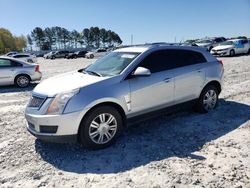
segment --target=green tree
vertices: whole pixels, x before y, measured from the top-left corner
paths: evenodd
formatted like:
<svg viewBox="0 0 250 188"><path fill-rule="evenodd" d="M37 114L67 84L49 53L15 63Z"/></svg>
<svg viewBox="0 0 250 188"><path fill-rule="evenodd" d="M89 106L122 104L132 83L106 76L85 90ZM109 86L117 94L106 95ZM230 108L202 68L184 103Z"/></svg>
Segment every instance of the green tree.
<svg viewBox="0 0 250 188"><path fill-rule="evenodd" d="M23 51L23 50L27 45L27 39L25 38L26 37L22 35L18 37L14 37L15 45L15 49L18 51Z"/></svg>
<svg viewBox="0 0 250 188"><path fill-rule="evenodd" d="M30 48L30 49L32 52L33 40L29 34L27 36L27 43L29 44Z"/></svg>
<svg viewBox="0 0 250 188"><path fill-rule="evenodd" d="M5 52L16 50L15 41L14 37L13 36L10 31L4 28L0 28L0 53L7 53Z"/></svg>
<svg viewBox="0 0 250 188"><path fill-rule="evenodd" d="M38 47L41 49L39 50L43 50L44 46L45 38L45 34L42 28L38 27L37 27L31 32L31 36L35 39L34 40L36 43L37 47Z"/></svg>

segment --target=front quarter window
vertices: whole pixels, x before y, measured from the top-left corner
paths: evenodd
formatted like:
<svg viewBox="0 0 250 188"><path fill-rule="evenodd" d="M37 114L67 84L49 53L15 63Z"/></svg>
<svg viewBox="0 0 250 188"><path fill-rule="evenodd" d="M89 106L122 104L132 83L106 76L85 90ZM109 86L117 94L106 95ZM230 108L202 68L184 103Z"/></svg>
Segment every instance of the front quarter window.
<svg viewBox="0 0 250 188"><path fill-rule="evenodd" d="M89 72L94 72L100 74L98 75L107 76L114 76L119 74L136 58L139 54L140 53L128 52L112 52L98 60L96 62L85 69L82 71Z"/></svg>

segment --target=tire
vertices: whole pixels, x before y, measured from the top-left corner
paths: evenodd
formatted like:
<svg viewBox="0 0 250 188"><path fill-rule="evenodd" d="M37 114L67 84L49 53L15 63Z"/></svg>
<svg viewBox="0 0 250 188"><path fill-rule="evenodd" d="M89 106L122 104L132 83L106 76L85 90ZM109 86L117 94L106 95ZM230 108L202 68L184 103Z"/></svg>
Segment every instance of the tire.
<svg viewBox="0 0 250 188"><path fill-rule="evenodd" d="M213 46L210 46L208 50L210 53L213 48Z"/></svg>
<svg viewBox="0 0 250 188"><path fill-rule="evenodd" d="M247 54L249 54L250 56L250 47Z"/></svg>
<svg viewBox="0 0 250 188"><path fill-rule="evenodd" d="M229 53L231 57L235 56L235 52L232 48L232 51L231 49Z"/></svg>
<svg viewBox="0 0 250 188"><path fill-rule="evenodd" d="M217 88L213 85L207 85L202 91L199 98L197 103L195 107L196 111L203 113L206 113L216 108L217 106L218 101L218 97L219 93Z"/></svg>
<svg viewBox="0 0 250 188"><path fill-rule="evenodd" d="M29 63L33 63L33 60L29 59L26 61Z"/></svg>
<svg viewBox="0 0 250 188"><path fill-rule="evenodd" d="M55 59L55 56L52 56L51 59Z"/></svg>
<svg viewBox="0 0 250 188"><path fill-rule="evenodd" d="M90 59L93 59L94 57L94 55L92 53L90 56Z"/></svg>
<svg viewBox="0 0 250 188"><path fill-rule="evenodd" d="M14 82L17 87L24 88L29 86L30 82L30 77L27 75L18 75L18 77L17 75L14 81Z"/></svg>
<svg viewBox="0 0 250 188"><path fill-rule="evenodd" d="M83 119L80 126L79 133L79 139L82 145L90 149L100 149L105 148L109 146L114 143L117 138L119 137L123 130L123 124L122 117L118 111L114 108L110 106L101 106L96 108L95 108L88 113ZM106 123L110 121L110 123ZM100 122L103 121L103 123Z"/></svg>

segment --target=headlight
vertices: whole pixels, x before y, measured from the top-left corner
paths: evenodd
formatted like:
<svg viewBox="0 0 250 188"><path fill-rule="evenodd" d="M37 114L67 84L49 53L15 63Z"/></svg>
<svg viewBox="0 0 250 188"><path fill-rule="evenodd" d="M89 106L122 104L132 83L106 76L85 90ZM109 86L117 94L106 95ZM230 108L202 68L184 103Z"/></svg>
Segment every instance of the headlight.
<svg viewBox="0 0 250 188"><path fill-rule="evenodd" d="M49 107L47 111L47 114L54 115L62 114L68 102L72 97L78 93L79 93L79 89L76 89L71 91L58 94L56 96L53 100Z"/></svg>

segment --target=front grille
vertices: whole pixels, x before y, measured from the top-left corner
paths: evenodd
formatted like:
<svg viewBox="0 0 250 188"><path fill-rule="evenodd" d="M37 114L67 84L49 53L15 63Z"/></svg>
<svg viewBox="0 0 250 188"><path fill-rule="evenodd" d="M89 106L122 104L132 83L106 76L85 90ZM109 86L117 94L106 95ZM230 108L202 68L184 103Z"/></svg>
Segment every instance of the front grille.
<svg viewBox="0 0 250 188"><path fill-rule="evenodd" d="M36 108L40 108L44 102L45 102L46 98L34 96L32 96L32 98L30 100L28 107Z"/></svg>

